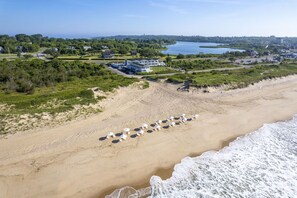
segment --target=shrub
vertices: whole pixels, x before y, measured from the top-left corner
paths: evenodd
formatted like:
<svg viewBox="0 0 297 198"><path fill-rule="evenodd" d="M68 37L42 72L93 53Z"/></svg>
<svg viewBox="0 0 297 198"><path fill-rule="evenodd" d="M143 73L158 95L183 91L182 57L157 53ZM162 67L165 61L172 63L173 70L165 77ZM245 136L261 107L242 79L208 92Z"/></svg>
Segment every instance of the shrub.
<svg viewBox="0 0 297 198"><path fill-rule="evenodd" d="M94 94L92 90L84 90L79 93L79 97L86 99L93 99L94 98Z"/></svg>
<svg viewBox="0 0 297 198"><path fill-rule="evenodd" d="M149 82L145 81L143 85L143 89L145 89L149 88Z"/></svg>

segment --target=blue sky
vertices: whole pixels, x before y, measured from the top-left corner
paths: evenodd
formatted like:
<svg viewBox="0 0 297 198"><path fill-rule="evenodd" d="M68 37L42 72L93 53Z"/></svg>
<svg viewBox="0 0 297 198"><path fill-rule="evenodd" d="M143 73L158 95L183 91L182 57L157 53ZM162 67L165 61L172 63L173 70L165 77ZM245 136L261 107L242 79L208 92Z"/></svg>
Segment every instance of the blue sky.
<svg viewBox="0 0 297 198"><path fill-rule="evenodd" d="M183 35L224 36L267 36L271 35L282 36L297 36L297 0L0 0L0 34L10 34L25 33L30 34L39 33L52 36L89 36L131 34L160 34Z"/></svg>

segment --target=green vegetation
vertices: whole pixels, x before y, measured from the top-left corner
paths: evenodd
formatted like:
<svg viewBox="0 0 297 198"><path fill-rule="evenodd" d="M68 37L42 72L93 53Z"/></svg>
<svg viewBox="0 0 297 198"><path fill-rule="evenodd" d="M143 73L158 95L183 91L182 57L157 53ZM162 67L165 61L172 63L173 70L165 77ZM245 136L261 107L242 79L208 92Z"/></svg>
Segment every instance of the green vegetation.
<svg viewBox="0 0 297 198"><path fill-rule="evenodd" d="M178 54L176 57L176 59L184 59L185 57L186 56L182 54Z"/></svg>
<svg viewBox="0 0 297 198"><path fill-rule="evenodd" d="M181 60L177 61L172 61L166 64L169 66L173 68L180 69L187 71L194 70L200 70L213 69L224 68L228 68L237 67L234 65L232 65L227 62L221 61L203 60Z"/></svg>
<svg viewBox="0 0 297 198"><path fill-rule="evenodd" d="M149 87L149 82L148 81L144 81L144 83L142 87L144 89L150 88Z"/></svg>
<svg viewBox="0 0 297 198"><path fill-rule="evenodd" d="M94 76L104 76L109 75L109 71L105 70L104 66L95 64L91 64L82 62L64 62L59 60L55 60L47 62L42 60L35 59L30 61L23 61L19 60L11 61L4 60L0 61L0 85L4 91L8 93L12 92L33 93L36 87L40 87L51 86L61 82L71 81L77 78L81 79Z"/></svg>
<svg viewBox="0 0 297 198"><path fill-rule="evenodd" d="M179 71L172 69L168 67L162 66L153 66L155 67L151 67L152 71L153 72L145 73L147 72L137 73L140 75L146 75L159 74L163 74L174 73L178 73Z"/></svg>
<svg viewBox="0 0 297 198"><path fill-rule="evenodd" d="M97 56L97 58L101 58L102 54L105 53L112 55L118 54L122 56L130 55L134 56L138 54L137 53L144 57L154 57L162 55L159 51L160 49L164 49L164 45L174 43L173 41L164 39L152 40L132 40L134 39L117 40L109 38L87 39L71 39L53 38L45 37L40 34L30 35L22 34L18 34L14 36L4 35L0 35L0 45L1 49L0 53L9 54L19 54L20 57L22 53L32 53L41 52L49 55L54 58L56 58L62 55L77 56L81 57L90 56Z"/></svg>
<svg viewBox="0 0 297 198"><path fill-rule="evenodd" d="M257 66L253 68L247 69L243 69L224 71L217 71L197 73L185 74L178 74L171 76L148 77L153 80L160 79L167 79L167 82L174 83L182 83L188 81L191 86L202 87L214 86L229 85L233 88L238 88L245 87L249 85L260 81L266 79L270 79L278 77L286 76L294 74L297 74L297 64L282 64L284 65L264 66Z"/></svg>
<svg viewBox="0 0 297 198"><path fill-rule="evenodd" d="M110 91L121 86L127 86L137 81L136 79L124 77L113 73L104 67L99 65L80 62L65 62L56 60L48 62L40 61L42 60L22 61L4 61L6 60L0 62L0 104L5 104L13 107L8 112L4 112L10 114L39 113L43 112L56 113L73 109L73 105L86 105L102 99L102 97L95 98L93 92L88 88L98 87L102 92ZM55 104L47 105L46 104L53 102Z"/></svg>

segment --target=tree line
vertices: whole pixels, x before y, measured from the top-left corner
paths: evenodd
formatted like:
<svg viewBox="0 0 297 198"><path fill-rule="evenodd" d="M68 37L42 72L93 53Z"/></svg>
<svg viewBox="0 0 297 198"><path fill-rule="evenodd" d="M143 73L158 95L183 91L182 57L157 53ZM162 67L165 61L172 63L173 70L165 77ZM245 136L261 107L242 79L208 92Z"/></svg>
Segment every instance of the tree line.
<svg viewBox="0 0 297 198"><path fill-rule="evenodd" d="M88 53L99 53L103 51L108 50L116 54L127 54L135 51L147 57L154 56L160 52L157 50L164 48L164 44L165 45L173 42L172 41L166 40L142 40L134 39L119 40L108 38L80 39L74 39L52 38L47 37L40 34L29 35L23 34L18 34L14 36L4 35L0 35L0 53L15 53L28 52L30 53L39 51L42 47L47 49L43 52L54 56L65 55L85 55Z"/></svg>

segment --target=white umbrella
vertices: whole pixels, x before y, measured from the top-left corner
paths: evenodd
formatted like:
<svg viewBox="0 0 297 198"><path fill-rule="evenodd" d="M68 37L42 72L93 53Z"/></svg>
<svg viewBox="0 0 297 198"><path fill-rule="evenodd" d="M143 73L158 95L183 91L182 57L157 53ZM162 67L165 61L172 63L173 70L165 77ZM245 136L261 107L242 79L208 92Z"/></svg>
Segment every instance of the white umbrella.
<svg viewBox="0 0 297 198"><path fill-rule="evenodd" d="M157 123L161 124L162 122L162 120L158 120Z"/></svg>
<svg viewBox="0 0 297 198"><path fill-rule="evenodd" d="M108 138L106 139L113 138L115 137L115 134L112 132L109 132L106 137Z"/></svg>
<svg viewBox="0 0 297 198"><path fill-rule="evenodd" d="M170 127L174 127L176 123L175 122L171 122L169 125Z"/></svg>
<svg viewBox="0 0 297 198"><path fill-rule="evenodd" d="M126 140L127 139L127 135L123 134L120 136L121 141L122 140Z"/></svg>
<svg viewBox="0 0 297 198"><path fill-rule="evenodd" d="M137 133L138 137L139 135L143 135L144 133L144 131L143 130L139 130Z"/></svg>
<svg viewBox="0 0 297 198"><path fill-rule="evenodd" d="M144 123L141 128L143 129L147 129L148 128L148 124Z"/></svg>
<svg viewBox="0 0 297 198"><path fill-rule="evenodd" d="M173 121L171 120L174 120L174 116L171 116L170 115L169 120Z"/></svg>
<svg viewBox="0 0 297 198"><path fill-rule="evenodd" d="M185 117L185 116L184 112L182 115L181 113L181 117Z"/></svg>
<svg viewBox="0 0 297 198"><path fill-rule="evenodd" d="M196 119L200 116L197 114L196 114L192 117L195 119Z"/></svg>
<svg viewBox="0 0 297 198"><path fill-rule="evenodd" d="M182 123L184 123L188 120L184 117L181 117L180 119Z"/></svg>
<svg viewBox="0 0 297 198"><path fill-rule="evenodd" d="M161 130L161 128L158 124L158 126L155 126L154 130Z"/></svg>
<svg viewBox="0 0 297 198"><path fill-rule="evenodd" d="M123 131L128 134L130 134L130 128L125 128Z"/></svg>

